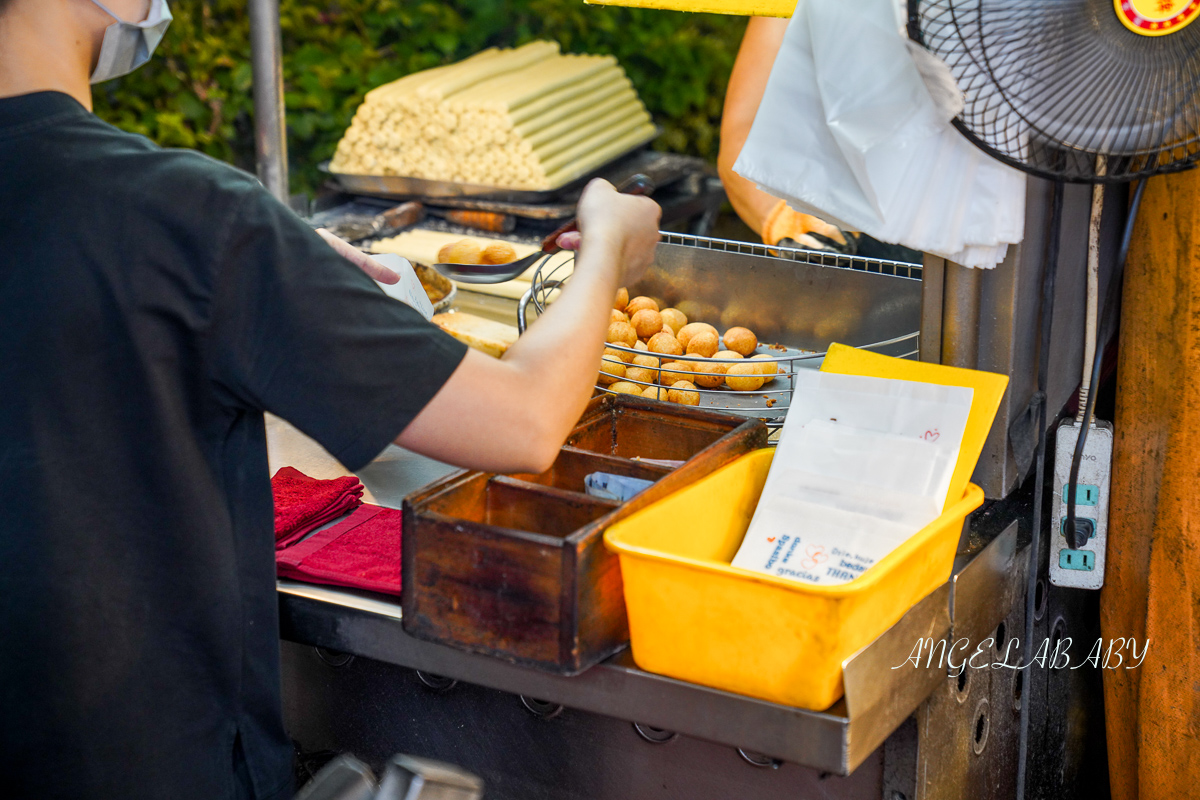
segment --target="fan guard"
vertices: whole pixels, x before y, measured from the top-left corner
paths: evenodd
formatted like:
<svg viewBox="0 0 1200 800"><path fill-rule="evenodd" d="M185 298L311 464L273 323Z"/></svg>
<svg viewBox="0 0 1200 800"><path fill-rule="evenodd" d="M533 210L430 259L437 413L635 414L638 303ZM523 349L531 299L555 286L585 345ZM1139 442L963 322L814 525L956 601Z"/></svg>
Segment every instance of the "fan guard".
<svg viewBox="0 0 1200 800"><path fill-rule="evenodd" d="M1154 174L1188 169L1200 158L1200 0L909 0L909 36L945 61L964 95L965 109L953 122L963 134L994 157L1035 175L1063 181L1120 183Z"/></svg>

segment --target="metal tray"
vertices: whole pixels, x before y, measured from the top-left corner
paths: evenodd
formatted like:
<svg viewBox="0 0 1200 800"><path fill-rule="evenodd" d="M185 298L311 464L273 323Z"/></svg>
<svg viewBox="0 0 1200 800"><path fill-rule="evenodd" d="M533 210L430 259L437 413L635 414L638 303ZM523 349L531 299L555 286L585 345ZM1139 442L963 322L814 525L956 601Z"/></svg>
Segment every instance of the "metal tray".
<svg viewBox="0 0 1200 800"><path fill-rule="evenodd" d="M401 176L369 176L332 172L328 160L319 164L318 169L328 174L348 193L400 199L417 198L458 198L469 197L509 203L536 204L550 203L575 189L580 188L592 177L650 143L661 132L657 128L644 139L606 162L559 186L541 190L528 190L440 181Z"/></svg>

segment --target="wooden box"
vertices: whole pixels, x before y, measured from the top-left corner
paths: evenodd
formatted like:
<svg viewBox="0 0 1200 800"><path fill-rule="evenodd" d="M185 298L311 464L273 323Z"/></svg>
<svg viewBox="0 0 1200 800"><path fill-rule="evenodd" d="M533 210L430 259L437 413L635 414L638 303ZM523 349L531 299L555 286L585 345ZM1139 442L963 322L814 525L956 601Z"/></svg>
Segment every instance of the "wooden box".
<svg viewBox="0 0 1200 800"><path fill-rule="evenodd" d="M659 498L766 444L767 431L762 422L728 414L605 394L592 401L550 470L538 475L503 476L460 470L408 496L404 502L402 607L404 628L412 635L564 674L577 674L619 650L629 639L618 560L604 548L603 533L607 526ZM625 504L586 495L584 476L599 471L654 480L655 484ZM675 467L638 462L634 457L685 462Z"/></svg>

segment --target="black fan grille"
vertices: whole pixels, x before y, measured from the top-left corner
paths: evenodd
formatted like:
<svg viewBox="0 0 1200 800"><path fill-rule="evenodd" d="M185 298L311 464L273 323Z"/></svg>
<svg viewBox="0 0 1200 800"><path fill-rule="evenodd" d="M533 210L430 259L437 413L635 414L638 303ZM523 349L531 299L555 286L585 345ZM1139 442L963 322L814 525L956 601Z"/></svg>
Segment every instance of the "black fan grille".
<svg viewBox="0 0 1200 800"><path fill-rule="evenodd" d="M1112 0L909 0L909 35L945 61L963 93L966 107L954 124L975 143L1002 161L1043 177L1074 182L1121 182L1158 173L1186 169L1200 159L1200 20L1166 36L1148 37L1127 30L1117 17Z"/></svg>

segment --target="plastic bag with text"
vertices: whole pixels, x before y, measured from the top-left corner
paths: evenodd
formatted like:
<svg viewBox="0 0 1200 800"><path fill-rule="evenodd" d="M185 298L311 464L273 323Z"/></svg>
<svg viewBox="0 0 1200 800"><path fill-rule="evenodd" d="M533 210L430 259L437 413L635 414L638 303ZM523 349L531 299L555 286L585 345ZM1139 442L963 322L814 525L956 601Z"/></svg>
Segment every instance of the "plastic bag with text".
<svg viewBox="0 0 1200 800"><path fill-rule="evenodd" d="M831 585L852 581L943 512L974 394L970 388L839 374L814 373L800 377L796 391L797 403L790 409L758 506L732 566L819 585Z"/></svg>

